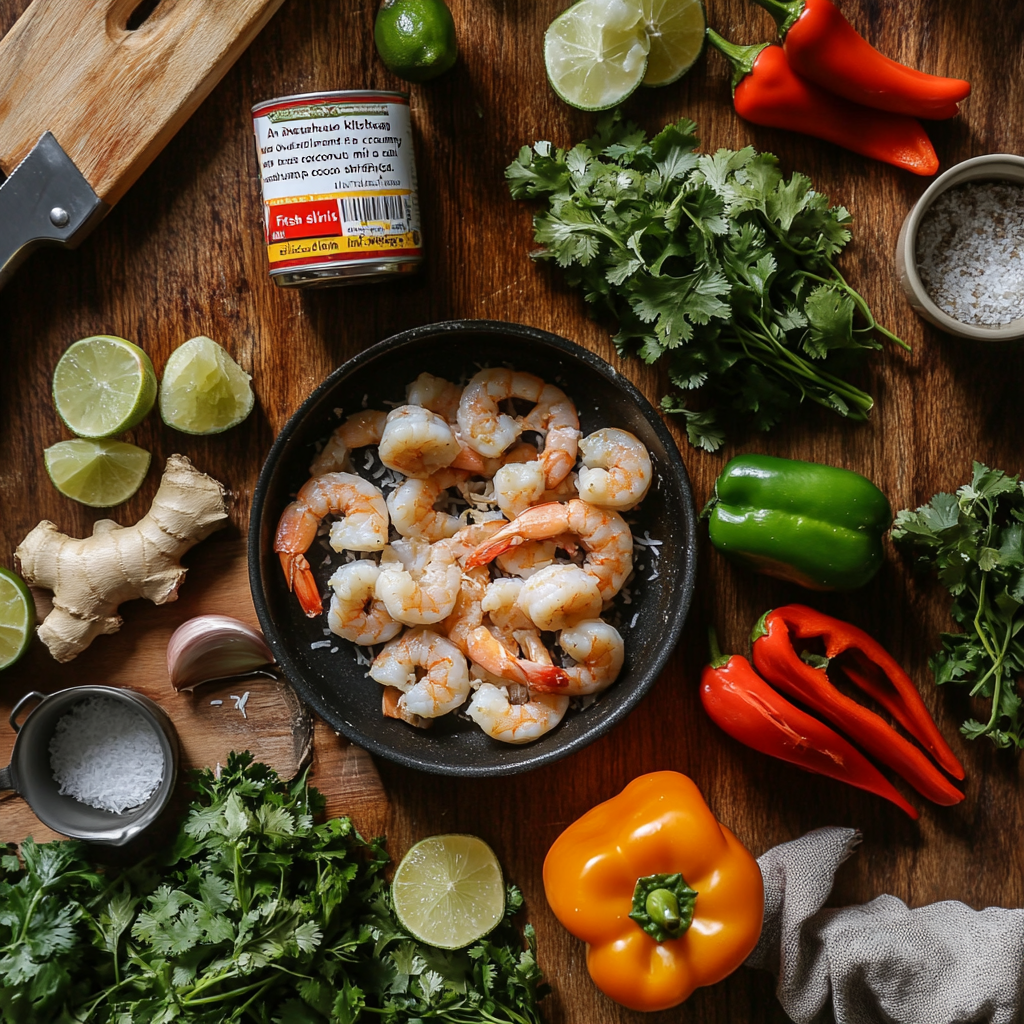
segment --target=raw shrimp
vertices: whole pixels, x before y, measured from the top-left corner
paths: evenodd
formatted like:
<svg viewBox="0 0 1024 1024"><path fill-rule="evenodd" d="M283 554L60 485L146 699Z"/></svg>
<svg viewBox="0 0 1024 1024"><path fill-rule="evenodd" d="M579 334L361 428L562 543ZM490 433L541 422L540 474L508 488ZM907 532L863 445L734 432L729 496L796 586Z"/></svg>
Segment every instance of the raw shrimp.
<svg viewBox="0 0 1024 1024"><path fill-rule="evenodd" d="M511 704L503 689L485 682L477 689L467 710L467 714L493 739L508 743L519 744L536 740L557 726L562 719L569 705L569 697L552 694L537 694L526 704Z"/></svg>
<svg viewBox="0 0 1024 1024"><path fill-rule="evenodd" d="M573 564L556 564L540 570L523 583L517 597L519 608L538 629L545 631L558 631L582 621L600 615L603 603L596 577L581 567Z"/></svg>
<svg viewBox="0 0 1024 1024"><path fill-rule="evenodd" d="M396 487L387 498L387 504L392 524L403 537L414 537L434 542L453 536L463 525L459 518L435 507L435 503L445 491L464 482L467 474L449 468L440 470L426 478L408 478Z"/></svg>
<svg viewBox="0 0 1024 1024"><path fill-rule="evenodd" d="M624 661L624 645L622 637L614 627L598 618L581 621L575 626L560 633L558 641L563 650L574 660L575 664L565 669L569 677L568 686L541 683L533 684L535 690L573 696L592 694L603 691L617 678Z"/></svg>
<svg viewBox="0 0 1024 1024"><path fill-rule="evenodd" d="M374 595L384 604L391 617L406 625L424 625L436 623L448 616L453 610L460 587L462 574L451 547L444 540L432 545L428 542L411 538L397 541L384 549Z"/></svg>
<svg viewBox="0 0 1024 1024"><path fill-rule="evenodd" d="M310 466L311 477L331 472L339 472L347 469L349 453L352 449L379 444L388 414L378 410L362 410L351 415L340 425L334 431L323 448L315 457Z"/></svg>
<svg viewBox="0 0 1024 1024"><path fill-rule="evenodd" d="M652 464L644 444L630 432L616 428L602 428L590 434L579 443L583 465L578 474L579 497L583 500L597 506L619 510L630 510L644 498L652 482Z"/></svg>
<svg viewBox="0 0 1024 1024"><path fill-rule="evenodd" d="M466 386L462 394L457 415L458 424L464 441L481 455L494 458L500 455L516 441L522 431L521 421L516 417L500 410L499 403L510 398L517 398L537 403L545 386L542 379L534 375L502 368L492 368L479 371Z"/></svg>
<svg viewBox="0 0 1024 1024"><path fill-rule="evenodd" d="M375 598L375 587L381 570L375 562L363 559L341 565L328 582L334 591L329 611L328 624L332 632L358 645L368 646L389 641L401 631L403 625L392 618L381 601Z"/></svg>
<svg viewBox="0 0 1024 1024"><path fill-rule="evenodd" d="M442 416L418 405L405 405L395 409L389 414L379 443L378 454L384 465L409 477L426 478L439 469L449 466L460 454L460 446L451 428Z"/></svg>
<svg viewBox="0 0 1024 1024"><path fill-rule="evenodd" d="M564 670L551 664L546 664L515 657L500 640L485 626L480 626L469 633L467 640L467 651L471 660L493 675L505 680L533 687L543 684L549 691L556 691L559 686L567 683L568 677Z"/></svg>
<svg viewBox="0 0 1024 1024"><path fill-rule="evenodd" d="M584 569L596 578L603 602L608 601L618 593L632 569L632 537L628 525L616 512L595 507L576 498L566 503L553 502L531 507L478 548L466 562L467 567L487 563L511 547L533 540L553 539L567 533L575 536L586 553Z"/></svg>
<svg viewBox="0 0 1024 1024"><path fill-rule="evenodd" d="M341 515L345 518L332 524L330 541L335 550L375 551L383 549L387 542L388 530L388 511L382 495L378 488L356 475L344 473L329 473L309 479L298 492L296 499L286 507L279 521L273 548L279 555L290 589L294 590L306 615L313 618L322 612L322 604L317 584L305 555L315 538L321 520L329 514Z"/></svg>
<svg viewBox="0 0 1024 1024"><path fill-rule="evenodd" d="M544 470L547 489L554 488L564 480L572 470L577 458L579 440L581 435L577 411L573 403L560 388L546 383L535 406L522 422L523 429L542 432L545 436L544 446L539 458Z"/></svg>
<svg viewBox="0 0 1024 1024"><path fill-rule="evenodd" d="M465 657L449 640L429 630L414 629L389 642L375 659L369 671L371 677L386 686L394 686L404 692L397 705L403 711L426 718L434 718L452 711L464 703L470 691L468 666Z"/></svg>

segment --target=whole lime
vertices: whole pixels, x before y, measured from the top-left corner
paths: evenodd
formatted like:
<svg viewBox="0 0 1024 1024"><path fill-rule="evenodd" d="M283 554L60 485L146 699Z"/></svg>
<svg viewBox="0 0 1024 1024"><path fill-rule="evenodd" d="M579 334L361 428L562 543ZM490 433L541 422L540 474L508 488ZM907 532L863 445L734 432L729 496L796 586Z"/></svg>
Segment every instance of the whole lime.
<svg viewBox="0 0 1024 1024"><path fill-rule="evenodd" d="M442 74L454 65L458 54L454 23L451 13L443 0L385 0L378 13L374 29L374 39L380 57L389 70L409 82L424 82Z"/></svg>

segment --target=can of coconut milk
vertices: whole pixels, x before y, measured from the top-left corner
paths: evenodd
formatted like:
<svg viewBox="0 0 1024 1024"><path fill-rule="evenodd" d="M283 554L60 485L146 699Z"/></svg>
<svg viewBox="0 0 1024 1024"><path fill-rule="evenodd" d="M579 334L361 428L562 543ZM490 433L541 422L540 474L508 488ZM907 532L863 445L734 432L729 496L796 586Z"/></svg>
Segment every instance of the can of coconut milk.
<svg viewBox="0 0 1024 1024"><path fill-rule="evenodd" d="M383 91L336 91L283 97L262 102L252 108L264 212L265 237L271 276L280 286L321 287L384 280L417 271L423 259L419 208L408 93Z"/></svg>

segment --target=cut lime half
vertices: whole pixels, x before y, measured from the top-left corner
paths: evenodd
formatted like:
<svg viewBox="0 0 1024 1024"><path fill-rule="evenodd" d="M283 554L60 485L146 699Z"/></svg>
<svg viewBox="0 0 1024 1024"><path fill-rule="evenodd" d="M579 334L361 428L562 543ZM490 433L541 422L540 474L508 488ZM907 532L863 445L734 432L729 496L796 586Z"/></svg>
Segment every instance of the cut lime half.
<svg viewBox="0 0 1024 1024"><path fill-rule="evenodd" d="M644 22L650 45L647 68L641 85L655 87L671 84L684 75L699 58L705 44L706 14L702 0L642 0Z"/></svg>
<svg viewBox="0 0 1024 1024"><path fill-rule="evenodd" d="M544 47L545 64L549 81L557 95L572 106L589 111L608 109L624 101L643 80L647 65L649 44L641 0L580 0L555 19L545 32Z"/></svg>
<svg viewBox="0 0 1024 1024"><path fill-rule="evenodd" d="M157 378L151 361L142 349L121 337L101 335L78 340L66 350L55 368L52 385L53 400L59 414L71 431L82 437L101 438L121 433L138 424L151 411L157 395Z"/></svg>
<svg viewBox="0 0 1024 1024"><path fill-rule="evenodd" d="M7 668L19 659L25 652L30 644L35 620L34 602L24 581L14 572L0 566L0 670Z"/></svg>
<svg viewBox="0 0 1024 1024"><path fill-rule="evenodd" d="M44 450L45 466L52 482L61 493L88 506L107 508L124 502L138 490L149 468L151 456L148 451L133 445L106 439L92 440L79 438L58 443Z"/></svg>
<svg viewBox="0 0 1024 1024"><path fill-rule="evenodd" d="M462 834L449 834L430 837L413 846L398 865L392 885L394 909L402 926L418 940L439 948L458 949L467 946L488 934L500 921L504 913L505 888L499 862L490 847L478 837Z"/></svg>
<svg viewBox="0 0 1024 1024"><path fill-rule="evenodd" d="M255 404L249 376L218 343L205 336L198 336L179 346L168 359L161 382L159 398L161 416L167 425L182 432L193 434L209 434L222 432L238 424L248 416Z"/></svg>

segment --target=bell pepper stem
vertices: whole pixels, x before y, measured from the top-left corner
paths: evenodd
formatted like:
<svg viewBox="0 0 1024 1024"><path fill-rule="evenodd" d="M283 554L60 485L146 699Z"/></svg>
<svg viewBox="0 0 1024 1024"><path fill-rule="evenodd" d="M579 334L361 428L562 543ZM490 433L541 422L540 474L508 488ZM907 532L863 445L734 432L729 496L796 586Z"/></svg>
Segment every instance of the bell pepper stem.
<svg viewBox="0 0 1024 1024"><path fill-rule="evenodd" d="M709 27L706 31L706 36L709 43L721 52L733 69L731 85L734 93L743 78L752 73L754 69L754 64L758 56L770 43L763 43L744 46L732 43L721 36Z"/></svg>
<svg viewBox="0 0 1024 1024"><path fill-rule="evenodd" d="M682 922L677 898L670 889L658 888L648 894L645 903L645 908L650 917L668 931L674 933L678 931Z"/></svg>
<svg viewBox="0 0 1024 1024"><path fill-rule="evenodd" d="M806 7L806 0L753 0L769 12L776 22L780 39L784 39L788 31L803 13Z"/></svg>
<svg viewBox="0 0 1024 1024"><path fill-rule="evenodd" d="M678 938L686 932L692 922L695 904L698 893L689 886L680 873L643 876L637 879L632 900L632 909L629 917L646 933L659 943Z"/></svg>

